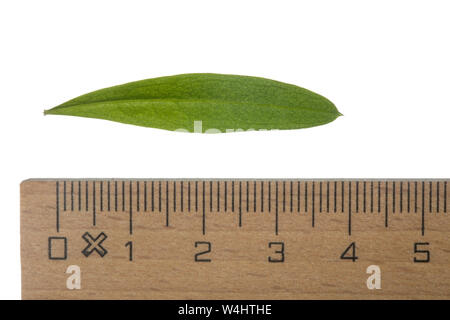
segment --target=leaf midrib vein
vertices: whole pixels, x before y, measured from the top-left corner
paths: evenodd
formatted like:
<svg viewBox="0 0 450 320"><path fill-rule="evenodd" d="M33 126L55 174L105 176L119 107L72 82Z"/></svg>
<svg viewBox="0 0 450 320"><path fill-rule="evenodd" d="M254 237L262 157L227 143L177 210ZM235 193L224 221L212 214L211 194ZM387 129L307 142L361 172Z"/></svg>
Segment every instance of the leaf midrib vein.
<svg viewBox="0 0 450 320"><path fill-rule="evenodd" d="M64 109L70 107L88 105L92 105L114 103L122 103L139 102L146 101L151 102L155 102L190 103L196 103L194 102L203 103L220 103L224 104L229 103L244 105L249 106L268 107L289 109L290 108L296 108L304 110L309 111L324 113L335 113L331 110L325 110L315 109L310 107L300 106L290 106L270 104L266 104L246 102L238 101L228 100L202 99L151 99L144 98L140 99L122 99L104 100L92 102L79 103L75 103L66 105L62 105L55 108L60 109Z"/></svg>

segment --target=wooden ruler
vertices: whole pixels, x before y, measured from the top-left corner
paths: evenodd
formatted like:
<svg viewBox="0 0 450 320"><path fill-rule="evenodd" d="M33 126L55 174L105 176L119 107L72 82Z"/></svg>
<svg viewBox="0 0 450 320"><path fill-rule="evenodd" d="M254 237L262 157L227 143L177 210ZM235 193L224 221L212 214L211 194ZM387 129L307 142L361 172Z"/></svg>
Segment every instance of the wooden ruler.
<svg viewBox="0 0 450 320"><path fill-rule="evenodd" d="M138 180L59 180L28 180L21 184L21 231L22 295L24 299L370 299L450 299L450 187L447 180Z"/></svg>

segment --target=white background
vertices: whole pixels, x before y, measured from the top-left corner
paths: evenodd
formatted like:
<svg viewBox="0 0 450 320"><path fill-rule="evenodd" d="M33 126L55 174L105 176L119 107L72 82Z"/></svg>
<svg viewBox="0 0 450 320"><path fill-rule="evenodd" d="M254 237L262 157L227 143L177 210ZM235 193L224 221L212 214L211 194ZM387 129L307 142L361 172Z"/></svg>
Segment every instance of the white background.
<svg viewBox="0 0 450 320"><path fill-rule="evenodd" d="M0 2L0 144L0 298L20 298L19 219L19 183L26 178L83 177L190 177L233 177L346 178L411 177L450 178L449 154L450 82L450 3L446 1L355 0L273 1L167 1L24 1L16 0ZM328 125L304 130L206 135L177 133L92 119L43 115L43 110L90 91L135 80L190 72L210 72L261 76L305 87L329 98L344 115Z"/></svg>

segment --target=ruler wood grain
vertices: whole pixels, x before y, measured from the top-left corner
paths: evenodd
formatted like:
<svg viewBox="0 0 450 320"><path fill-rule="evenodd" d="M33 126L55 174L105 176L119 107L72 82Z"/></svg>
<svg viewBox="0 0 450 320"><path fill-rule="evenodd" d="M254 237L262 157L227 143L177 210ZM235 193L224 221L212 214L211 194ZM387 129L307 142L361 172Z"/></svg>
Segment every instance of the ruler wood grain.
<svg viewBox="0 0 450 320"><path fill-rule="evenodd" d="M138 180L134 179L84 180L27 180L21 184L21 232L22 298L27 299L450 299L450 192L447 180ZM378 282L368 283L368 278L376 274ZM379 267L379 272L373 272L373 266Z"/></svg>

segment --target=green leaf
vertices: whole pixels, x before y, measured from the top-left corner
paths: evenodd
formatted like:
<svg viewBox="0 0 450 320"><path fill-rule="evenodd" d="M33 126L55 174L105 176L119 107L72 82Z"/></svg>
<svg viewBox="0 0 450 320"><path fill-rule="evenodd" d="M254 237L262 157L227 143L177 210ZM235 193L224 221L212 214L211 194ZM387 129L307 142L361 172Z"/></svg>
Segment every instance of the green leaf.
<svg viewBox="0 0 450 320"><path fill-rule="evenodd" d="M332 102L322 96L300 87L268 79L244 76L215 74L183 74L138 81L103 89L83 95L44 112L46 114L67 115L103 119L141 126L172 130L182 130L192 132L221 132L245 130L297 129L311 127L329 123L341 115ZM194 131L195 120L197 125Z"/></svg>

